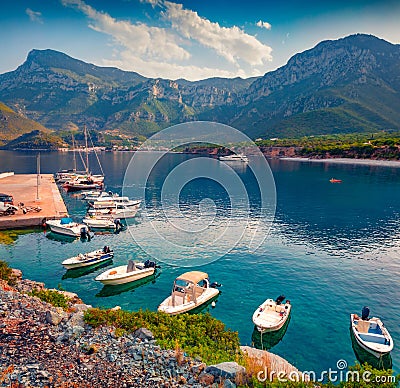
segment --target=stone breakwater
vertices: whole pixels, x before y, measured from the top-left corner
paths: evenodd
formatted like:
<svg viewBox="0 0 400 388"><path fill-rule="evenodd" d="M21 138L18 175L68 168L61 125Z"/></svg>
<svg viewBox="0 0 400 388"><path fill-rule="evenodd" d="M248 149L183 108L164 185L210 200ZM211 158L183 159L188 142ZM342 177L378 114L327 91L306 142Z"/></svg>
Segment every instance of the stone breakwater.
<svg viewBox="0 0 400 388"><path fill-rule="evenodd" d="M110 327L93 328L85 323L83 317L85 310L92 307L84 304L75 294L66 294L70 297L68 311L57 308L39 299L25 294L35 289L44 289L44 284L21 279L13 289L5 283L0 283L0 387L181 387L198 387L211 386L234 387L238 374L246 371L236 363L224 363L208 367L198 359L191 359L178 351L161 349L156 343L151 332L143 327L132 334L116 337L114 328Z"/></svg>

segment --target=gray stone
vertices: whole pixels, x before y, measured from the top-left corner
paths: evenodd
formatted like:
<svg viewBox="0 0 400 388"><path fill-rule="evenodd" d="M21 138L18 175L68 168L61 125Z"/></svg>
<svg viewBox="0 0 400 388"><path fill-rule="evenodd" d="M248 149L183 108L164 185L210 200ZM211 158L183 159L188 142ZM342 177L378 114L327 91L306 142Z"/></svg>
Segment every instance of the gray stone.
<svg viewBox="0 0 400 388"><path fill-rule="evenodd" d="M236 384L231 381L232 380L226 379L224 382L224 383L223 387L226 388L236 388Z"/></svg>
<svg viewBox="0 0 400 388"><path fill-rule="evenodd" d="M68 320L68 324L73 327L75 326L79 326L84 327L85 324L84 319L84 313L81 311L71 315L70 319Z"/></svg>
<svg viewBox="0 0 400 388"><path fill-rule="evenodd" d="M200 364L193 365L191 368L191 372L195 374L199 374L201 372L206 368L206 364L204 363L198 363Z"/></svg>
<svg viewBox="0 0 400 388"><path fill-rule="evenodd" d="M154 335L153 334L149 329L145 328L139 328L134 332L134 336L140 339L145 340L150 340L154 339Z"/></svg>
<svg viewBox="0 0 400 388"><path fill-rule="evenodd" d="M85 331L83 327L81 326L74 326L72 329L72 336L75 338L80 337L84 332Z"/></svg>
<svg viewBox="0 0 400 388"><path fill-rule="evenodd" d="M212 374L213 376L218 377L222 377L230 379L235 379L237 375L238 376L243 375L246 371L246 369L242 366L235 362L224 362L216 365L212 365L206 368L206 373Z"/></svg>
<svg viewBox="0 0 400 388"><path fill-rule="evenodd" d="M51 324L55 326L59 325L61 322L63 318L63 316L57 312L53 311L48 311L46 312L46 316L45 318L47 323Z"/></svg>
<svg viewBox="0 0 400 388"><path fill-rule="evenodd" d="M77 312L84 312L90 308L92 308L92 306L90 305L79 303L77 303L72 306L75 310Z"/></svg>

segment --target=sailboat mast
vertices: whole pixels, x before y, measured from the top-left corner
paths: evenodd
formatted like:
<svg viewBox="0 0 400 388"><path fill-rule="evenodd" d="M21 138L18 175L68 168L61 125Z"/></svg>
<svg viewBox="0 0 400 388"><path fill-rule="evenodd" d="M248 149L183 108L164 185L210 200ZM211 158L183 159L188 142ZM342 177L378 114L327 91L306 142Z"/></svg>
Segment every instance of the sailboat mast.
<svg viewBox="0 0 400 388"><path fill-rule="evenodd" d="M77 167L76 158L75 145L74 136L72 132L72 138L73 154L73 160L74 172L76 171Z"/></svg>
<svg viewBox="0 0 400 388"><path fill-rule="evenodd" d="M86 155L86 173L89 174L89 161L88 148L87 133L87 129L85 124L84 129L85 139Z"/></svg>

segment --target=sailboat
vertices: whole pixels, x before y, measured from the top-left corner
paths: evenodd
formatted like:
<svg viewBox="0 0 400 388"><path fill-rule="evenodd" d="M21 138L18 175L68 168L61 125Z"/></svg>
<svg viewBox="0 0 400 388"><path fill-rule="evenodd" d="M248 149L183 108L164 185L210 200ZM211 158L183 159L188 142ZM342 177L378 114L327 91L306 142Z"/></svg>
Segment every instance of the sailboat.
<svg viewBox="0 0 400 388"><path fill-rule="evenodd" d="M75 178L65 182L63 186L66 191L70 192L74 191L89 190L99 190L103 189L104 173L102 169L101 165L96 152L95 153L98 162L103 175L97 175L91 174L89 168L88 145L88 134L87 129L85 124L84 129L85 141L86 159L86 163L84 163L86 170L84 175L77 175ZM93 147L93 141L92 144Z"/></svg>
<svg viewBox="0 0 400 388"><path fill-rule="evenodd" d="M80 175L85 175L87 171L77 171L76 152L75 141L74 136L75 135L71 134L72 138L73 154L73 169L68 169L60 170L56 173L55 174L54 178L57 183L64 183L68 181L70 181L74 179ZM82 163L84 164L81 154Z"/></svg>

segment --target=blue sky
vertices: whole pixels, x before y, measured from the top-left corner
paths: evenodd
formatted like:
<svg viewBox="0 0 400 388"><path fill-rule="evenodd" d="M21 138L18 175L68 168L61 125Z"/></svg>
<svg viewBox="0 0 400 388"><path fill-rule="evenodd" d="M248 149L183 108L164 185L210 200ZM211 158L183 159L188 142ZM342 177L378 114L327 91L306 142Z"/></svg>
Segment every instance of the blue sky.
<svg viewBox="0 0 400 388"><path fill-rule="evenodd" d="M313 47L322 40L339 38L355 33L372 34L393 43L400 43L400 0L362 0L311 1L287 0L283 1L229 0L178 0L16 0L7 3L7 9L0 14L0 21L2 28L0 73L13 70L23 62L31 49L44 49L49 48L63 52L73 57L101 66L113 66L126 70L134 71L149 77L200 79L216 76L229 77L247 77L260 75L284 65L292 55Z"/></svg>

